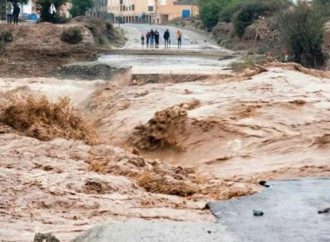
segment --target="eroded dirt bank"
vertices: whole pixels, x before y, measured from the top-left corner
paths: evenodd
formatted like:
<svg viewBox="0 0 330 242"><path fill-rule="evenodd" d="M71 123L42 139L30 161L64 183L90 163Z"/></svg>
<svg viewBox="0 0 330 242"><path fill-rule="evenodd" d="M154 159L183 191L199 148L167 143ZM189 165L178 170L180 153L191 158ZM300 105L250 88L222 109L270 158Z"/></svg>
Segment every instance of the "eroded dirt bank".
<svg viewBox="0 0 330 242"><path fill-rule="evenodd" d="M32 24L24 23L19 25L15 25L0 24L0 33L10 34L11 40L7 43L1 41L0 52L0 73L2 77L47 77L55 75L58 67L65 64L83 61L94 61L98 53L104 52L116 46L122 46L125 42L124 38L118 30L113 27L113 25L104 21L93 19L86 17L78 17L73 19L68 24L56 24L46 23ZM62 33L72 27L76 27L80 29L82 36L82 41L77 44L70 44L61 40Z"/></svg>
<svg viewBox="0 0 330 242"><path fill-rule="evenodd" d="M187 221L214 220L209 212L203 209L207 200L230 198L254 193L260 190L259 181L272 178L310 176L330 176L329 152L330 136L329 126L330 116L330 80L327 72L313 72L294 66L271 65L265 68L258 68L241 74L211 77L193 82L159 83L128 82L119 78L111 82L96 81L88 82L66 80L62 81L52 78L0 79L0 121L0 237L6 241L31 241L35 232L51 232L64 242L98 223L115 220L125 220L131 218L183 220ZM63 96L71 98L71 105L64 114L58 110L58 99ZM19 108L25 102L29 102L28 95L34 95L33 108L27 112ZM92 136L81 135L80 131L87 129ZM79 126L74 122L78 119L84 120L84 124ZM49 102L42 101L45 95ZM45 140L45 130L53 130L47 133Z"/></svg>

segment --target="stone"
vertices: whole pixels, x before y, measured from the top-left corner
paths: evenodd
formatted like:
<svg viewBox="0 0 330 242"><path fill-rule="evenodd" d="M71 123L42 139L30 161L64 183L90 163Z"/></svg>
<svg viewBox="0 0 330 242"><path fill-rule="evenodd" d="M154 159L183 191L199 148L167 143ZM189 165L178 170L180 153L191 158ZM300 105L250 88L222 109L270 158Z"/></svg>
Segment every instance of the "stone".
<svg viewBox="0 0 330 242"><path fill-rule="evenodd" d="M253 215L256 216L263 216L264 214L265 213L261 210L255 209L253 211Z"/></svg>
<svg viewBox="0 0 330 242"><path fill-rule="evenodd" d="M60 240L55 237L55 236L50 233L37 233L34 238L33 242L60 242Z"/></svg>

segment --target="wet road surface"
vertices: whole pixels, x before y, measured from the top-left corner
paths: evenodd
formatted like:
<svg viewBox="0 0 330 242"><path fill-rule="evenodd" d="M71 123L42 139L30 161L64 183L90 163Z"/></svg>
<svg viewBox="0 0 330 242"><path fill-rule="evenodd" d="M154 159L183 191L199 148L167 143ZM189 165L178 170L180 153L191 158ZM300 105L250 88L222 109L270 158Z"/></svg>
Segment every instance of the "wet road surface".
<svg viewBox="0 0 330 242"><path fill-rule="evenodd" d="M182 29L183 36L182 49L178 49L175 44L177 27L169 26L152 25L144 24L125 24L120 26L125 32L127 39L127 43L125 47L120 49L116 49L114 53L105 55L99 57L98 62L104 63L114 66L131 66L133 74L221 74L226 74L230 72L231 63L239 59L232 51L219 47L211 37L203 33ZM160 44L159 48L142 46L140 37L151 29L157 29L160 33ZM164 48L164 42L162 37L167 28L170 30L172 45L168 48Z"/></svg>
<svg viewBox="0 0 330 242"><path fill-rule="evenodd" d="M114 66L128 66L132 67L132 72L135 74L204 74L223 74L229 71L230 65L235 59L235 57L225 60L220 60L215 57L182 56L176 55L172 56L164 55L104 55L99 58L97 62L103 63Z"/></svg>
<svg viewBox="0 0 330 242"><path fill-rule="evenodd" d="M73 242L176 242L238 242L223 226L209 223L198 223L176 222L156 221L152 221L132 220L134 221L119 222L97 226L88 231L83 235L74 240Z"/></svg>
<svg viewBox="0 0 330 242"><path fill-rule="evenodd" d="M138 48L143 48L141 45L141 35L145 35L145 34L152 29L154 30L158 30L160 34L160 48L164 48L164 44L163 35L167 28L170 32L171 48L177 48L176 32L179 30L182 32L182 49L205 49L222 50L226 49L219 47L215 41L211 37L211 36L194 31L184 29L172 26L155 25L145 24L125 24L120 27L126 32L127 42L125 48L131 48L129 49Z"/></svg>
<svg viewBox="0 0 330 242"><path fill-rule="evenodd" d="M216 216L221 225L226 226L228 230L238 236L243 242L323 242L330 241L330 213L318 214L318 210L330 207L330 179L303 179L301 180L279 181L269 183L271 187L260 193L254 195L232 200L213 203L209 204L211 210ZM257 217L252 214L254 209L263 211L265 215Z"/></svg>

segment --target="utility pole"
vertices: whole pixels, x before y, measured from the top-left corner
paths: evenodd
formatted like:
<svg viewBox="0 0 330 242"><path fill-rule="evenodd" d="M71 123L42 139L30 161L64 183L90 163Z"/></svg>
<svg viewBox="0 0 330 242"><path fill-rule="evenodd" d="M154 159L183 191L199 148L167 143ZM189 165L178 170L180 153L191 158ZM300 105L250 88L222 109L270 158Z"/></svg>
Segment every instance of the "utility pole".
<svg viewBox="0 0 330 242"><path fill-rule="evenodd" d="M194 15L194 12L195 0L191 0L191 17L195 16Z"/></svg>
<svg viewBox="0 0 330 242"><path fill-rule="evenodd" d="M158 16L158 0L155 0L155 11L154 24L156 24L156 20Z"/></svg>

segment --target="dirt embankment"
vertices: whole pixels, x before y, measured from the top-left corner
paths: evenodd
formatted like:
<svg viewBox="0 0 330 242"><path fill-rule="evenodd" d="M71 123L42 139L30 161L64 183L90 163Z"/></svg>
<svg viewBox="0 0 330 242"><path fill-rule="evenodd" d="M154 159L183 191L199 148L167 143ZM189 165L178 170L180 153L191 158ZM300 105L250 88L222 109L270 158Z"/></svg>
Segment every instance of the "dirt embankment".
<svg viewBox="0 0 330 242"><path fill-rule="evenodd" d="M16 26L12 25L1 24L1 28L0 32L8 32L12 33L12 41L6 44L1 44L0 63L0 73L1 77L23 77L50 76L59 66L70 63L82 61L88 61L95 60L97 54L114 46L122 45L125 41L118 30L114 28L111 24L98 20L79 17L66 24L61 24L57 25L49 23L29 24L24 24ZM61 33L71 27L77 27L81 30L83 38L82 42L77 44L72 44L66 43L61 40Z"/></svg>

